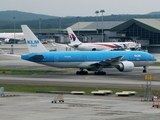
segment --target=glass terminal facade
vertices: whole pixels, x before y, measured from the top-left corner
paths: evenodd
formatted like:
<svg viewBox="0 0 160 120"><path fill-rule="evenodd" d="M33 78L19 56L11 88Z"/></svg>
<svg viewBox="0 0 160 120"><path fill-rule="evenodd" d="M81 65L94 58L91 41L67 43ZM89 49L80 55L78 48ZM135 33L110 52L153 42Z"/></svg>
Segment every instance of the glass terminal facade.
<svg viewBox="0 0 160 120"><path fill-rule="evenodd" d="M135 23L132 24L132 25L125 29L120 32L121 33L125 33L126 35L126 37L132 37L130 36L136 37L140 40L149 40L149 44L160 44L160 33L155 33L151 31L145 29L141 27Z"/></svg>

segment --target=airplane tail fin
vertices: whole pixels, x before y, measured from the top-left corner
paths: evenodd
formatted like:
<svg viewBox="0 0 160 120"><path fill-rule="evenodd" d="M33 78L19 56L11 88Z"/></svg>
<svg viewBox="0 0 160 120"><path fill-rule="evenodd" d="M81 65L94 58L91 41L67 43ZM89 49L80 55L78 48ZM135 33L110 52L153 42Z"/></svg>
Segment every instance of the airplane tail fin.
<svg viewBox="0 0 160 120"><path fill-rule="evenodd" d="M30 53L37 53L44 52L48 52L48 51L40 41L33 33L29 28L27 25L21 25L21 27L25 37L26 43Z"/></svg>
<svg viewBox="0 0 160 120"><path fill-rule="evenodd" d="M81 44L81 43L71 28L67 28L67 31L69 36L70 44L73 45Z"/></svg>

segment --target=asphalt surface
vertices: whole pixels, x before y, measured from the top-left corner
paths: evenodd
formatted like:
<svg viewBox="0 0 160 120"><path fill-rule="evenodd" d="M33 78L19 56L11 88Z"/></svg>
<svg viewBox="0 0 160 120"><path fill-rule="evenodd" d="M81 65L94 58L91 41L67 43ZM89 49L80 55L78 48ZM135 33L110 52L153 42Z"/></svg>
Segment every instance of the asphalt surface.
<svg viewBox="0 0 160 120"><path fill-rule="evenodd" d="M62 72L50 73L44 74L24 75L11 75L5 74L7 75L1 75L0 80L1 83L6 84L28 84L45 85L66 86L79 86L92 87L96 87L113 88L111 87L120 88L129 88L142 89L146 84L145 76L148 75L152 75L152 89L160 89L160 77L159 72L160 74L160 68L156 67L150 66L147 73L142 73L143 68L136 68L131 72L119 72L117 69L113 68L104 69L104 71L108 74L104 75L94 75L93 72L89 72L89 75L77 75L75 74L78 69L68 68L64 68L66 69L52 67L38 64L22 60L21 59L20 57L6 56L2 54L0 54L0 68L3 69L12 69L39 70L45 70L64 71ZM17 44L13 46L14 50L14 53L19 55L23 54L27 54L28 52L27 48L25 44ZM11 45L7 44L9 45L2 45L1 44L0 49L4 49L2 50L8 54L11 49ZM45 44L45 46L48 50L55 49L51 44ZM158 58L160 58L158 54L154 54L159 62L160 59ZM58 50L65 50L65 48L55 48Z"/></svg>
<svg viewBox="0 0 160 120"><path fill-rule="evenodd" d="M156 120L160 118L159 113L159 108L153 107L154 102L150 101L143 101L143 97L137 96L137 95L121 97L114 94L102 96L90 95L79 95L63 94L63 97L60 98L64 100L64 102L50 103L57 98L59 94L39 93L21 93L9 92L5 91L5 96L0 96L0 120L10 120L8 119L17 120L26 120L30 119L39 120L87 120L107 120L105 119L120 120ZM6 74L0 75L0 84L20 84L41 85L50 86L48 85L63 86L77 86L96 87L94 88L103 87L107 89L114 87L117 88L133 88L142 89L146 84L145 75L153 75L152 84L152 89L160 89L160 67L150 67L147 73L142 73L142 68L135 68L134 71L127 73L122 73L115 69L104 69L108 73L105 75L95 75L91 72L89 72L89 75L76 75L75 73L78 69L63 69L51 67L46 66L28 62L26 61L22 61L20 58L16 57L15 58L2 55L0 55L0 68L4 68L25 69L32 70L30 69L43 70L43 69L50 70L59 70L65 72L59 73L60 72L54 73L41 74L27 75L10 75ZM27 50L25 45L15 45L14 50L15 54L26 54ZM9 53L10 49L10 45L3 45L5 46L0 46L0 48L3 48L5 52ZM53 46L49 45L45 45L48 49L52 49ZM156 104L160 104L159 100ZM155 55L158 56L159 61L159 55L157 54Z"/></svg>
<svg viewBox="0 0 160 120"><path fill-rule="evenodd" d="M55 94L27 93L14 93L6 92L5 94L9 96L10 95L14 95L16 96L4 97L0 97L0 119L3 120L30 120L28 119L37 120L111 120L109 119L116 120L156 120L160 118L159 112L159 108L153 107L152 108L153 102L141 101L141 98L136 96L122 97L114 95L101 96L91 95L73 95L65 94L61 95L61 99L57 99L59 96L59 94ZM57 101L57 103L52 103L53 100L64 100L64 102L61 102Z"/></svg>

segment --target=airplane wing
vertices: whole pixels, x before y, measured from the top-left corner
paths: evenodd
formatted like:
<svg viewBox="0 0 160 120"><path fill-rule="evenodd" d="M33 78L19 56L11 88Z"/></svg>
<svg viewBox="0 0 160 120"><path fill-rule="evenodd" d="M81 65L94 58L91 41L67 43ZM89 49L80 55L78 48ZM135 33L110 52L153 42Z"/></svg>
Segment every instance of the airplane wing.
<svg viewBox="0 0 160 120"><path fill-rule="evenodd" d="M19 57L21 57L21 55L11 54L6 53L2 50L4 49L0 49L0 54L8 56Z"/></svg>
<svg viewBox="0 0 160 120"><path fill-rule="evenodd" d="M10 54L4 53L6 54L1 54L4 55L13 57L17 57L21 58L21 55Z"/></svg>
<svg viewBox="0 0 160 120"><path fill-rule="evenodd" d="M54 43L51 44L55 47L70 47L66 44Z"/></svg>
<svg viewBox="0 0 160 120"><path fill-rule="evenodd" d="M95 63L94 63L89 66L95 66L100 65L109 66L118 65L120 61L121 58L122 60L123 56L117 56L119 57L112 58L102 61Z"/></svg>
<svg viewBox="0 0 160 120"><path fill-rule="evenodd" d="M78 43L80 44L68 44L68 46L75 48L76 48L83 43Z"/></svg>

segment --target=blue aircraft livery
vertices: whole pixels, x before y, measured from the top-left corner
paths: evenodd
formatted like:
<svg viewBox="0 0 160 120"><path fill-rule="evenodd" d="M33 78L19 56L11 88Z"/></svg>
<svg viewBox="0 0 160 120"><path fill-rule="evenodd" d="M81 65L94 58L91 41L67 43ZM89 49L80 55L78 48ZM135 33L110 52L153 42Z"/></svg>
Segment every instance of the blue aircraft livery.
<svg viewBox="0 0 160 120"><path fill-rule="evenodd" d="M32 41L33 40L29 40L28 42L27 40L27 44L39 44L40 41L36 40Z"/></svg>
<svg viewBox="0 0 160 120"><path fill-rule="evenodd" d="M144 67L154 63L156 60L153 55L150 54L145 52L135 51L76 51L70 52L66 51L68 52L49 52L30 54L26 55L22 55L22 59L38 63L51 66L63 68L80 68L81 70L82 71L78 71L77 74L88 74L86 70L85 72L82 70L86 69L89 71L98 71L94 73L97 74L105 74L105 72L102 72L102 69L105 68L115 67L116 68L120 71L123 72L129 72L133 70L135 66L136 67L140 67L143 66L144 68L143 72L146 72L146 67Z"/></svg>
<svg viewBox="0 0 160 120"><path fill-rule="evenodd" d="M26 44L30 44L31 47L37 47L37 44L41 43L39 42L41 41L37 40L32 41L34 40L30 40L26 42L28 43Z"/></svg>
<svg viewBox="0 0 160 120"><path fill-rule="evenodd" d="M62 68L78 68L81 70L76 72L76 74L88 74L88 71L95 71L94 74L97 75L104 75L107 73L103 71L103 68L109 68L113 67L117 69L121 72L129 72L133 71L135 67L143 67L143 72L147 72L147 67L152 64L156 61L156 59L153 55L146 52L136 51L63 51L49 52L32 32L26 25L22 25L22 30L26 39L26 43L29 43L28 47L30 54L20 56L24 60L25 60L45 65ZM30 44L36 45L38 45L34 47L31 47ZM75 38L74 36L71 37Z"/></svg>

